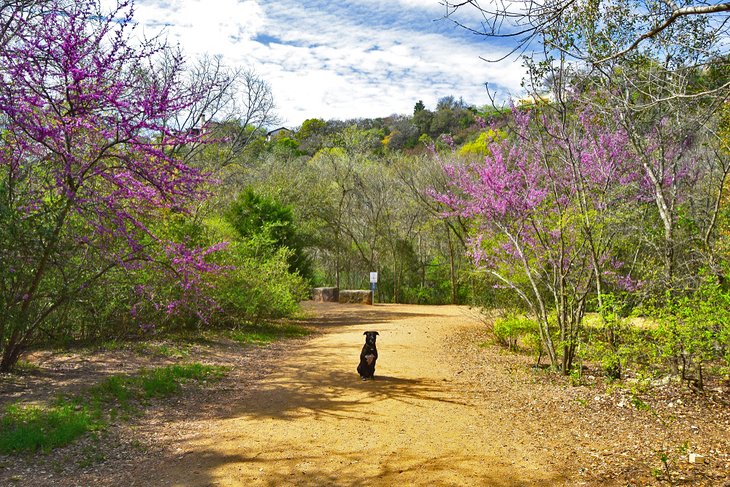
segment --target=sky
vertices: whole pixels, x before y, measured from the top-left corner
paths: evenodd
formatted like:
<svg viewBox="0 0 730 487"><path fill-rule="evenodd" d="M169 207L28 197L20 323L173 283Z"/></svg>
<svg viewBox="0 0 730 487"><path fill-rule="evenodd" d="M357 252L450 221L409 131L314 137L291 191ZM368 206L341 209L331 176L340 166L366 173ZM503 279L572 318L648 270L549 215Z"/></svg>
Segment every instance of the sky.
<svg viewBox="0 0 730 487"><path fill-rule="evenodd" d="M520 96L520 82L525 73L522 64L514 55L499 63L487 62L479 58L496 59L509 52L509 48L469 32L444 19L445 7L435 0L136 0L134 16L138 31L150 36L162 32L169 42L180 46L190 59L205 54L221 56L225 64L253 70L270 84L282 126L296 128L307 118L342 119L384 117L393 114L411 114L416 101L422 100L427 108L434 109L438 98L451 95L477 107L491 102L484 83L502 100ZM462 13L461 20L478 27L477 11Z"/></svg>

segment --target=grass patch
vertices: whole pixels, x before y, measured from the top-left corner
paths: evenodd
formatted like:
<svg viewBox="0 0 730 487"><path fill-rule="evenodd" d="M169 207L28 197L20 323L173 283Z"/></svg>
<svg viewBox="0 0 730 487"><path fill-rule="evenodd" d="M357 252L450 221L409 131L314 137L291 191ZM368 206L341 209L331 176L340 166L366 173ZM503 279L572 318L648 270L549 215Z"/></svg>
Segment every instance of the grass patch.
<svg viewBox="0 0 730 487"><path fill-rule="evenodd" d="M32 373L36 372L40 370L39 366L31 362L24 360L18 360L12 368L12 372L18 374L25 374Z"/></svg>
<svg viewBox="0 0 730 487"><path fill-rule="evenodd" d="M172 343L167 341L163 342L140 342L133 348L137 353L147 355L154 355L177 359L182 359L190 356L192 348L191 344L184 340L180 340L180 343Z"/></svg>
<svg viewBox="0 0 730 487"><path fill-rule="evenodd" d="M129 404L130 399L134 398L134 393L131 386L134 379L131 376L110 376L98 384L90 388L89 393L94 404L102 402L107 402L114 401L126 408Z"/></svg>
<svg viewBox="0 0 730 487"><path fill-rule="evenodd" d="M48 409L32 406L10 405L0 419L0 452L8 454L24 451L50 450L56 447L68 444L86 432L97 428L99 424L86 409L66 402L62 402Z"/></svg>
<svg viewBox="0 0 730 487"><path fill-rule="evenodd" d="M257 325L246 325L230 332L229 337L235 341L243 345L266 345L283 338L297 338L306 336L310 334L310 330L301 326L290 324L261 324Z"/></svg>
<svg viewBox="0 0 730 487"><path fill-rule="evenodd" d="M170 358L181 359L191 355L192 346L186 339L180 339L181 343L177 343L150 341L145 340L139 341L127 341L111 340L92 347L88 352L93 353L97 350L110 351L108 352L119 351L132 351L138 354L145 355L156 355Z"/></svg>
<svg viewBox="0 0 730 487"><path fill-rule="evenodd" d="M193 381L202 382L219 379L224 376L229 368L192 363L151 369L143 369L137 376L121 375L111 376L70 400L62 400L48 407L10 405L0 417L0 453L16 453L24 451L50 450L67 444L89 431L104 428L107 413L113 420L117 415L117 406L127 410L134 410L134 404L151 398L168 397L179 392L183 383Z"/></svg>
<svg viewBox="0 0 730 487"><path fill-rule="evenodd" d="M181 383L187 381L193 381L204 382L210 379L214 380L219 379L224 375L228 369L224 367L203 365L198 363L184 365L174 365L162 368L143 370L139 378L139 386L144 392L144 396L148 398L155 397L165 397L174 394L180 390Z"/></svg>

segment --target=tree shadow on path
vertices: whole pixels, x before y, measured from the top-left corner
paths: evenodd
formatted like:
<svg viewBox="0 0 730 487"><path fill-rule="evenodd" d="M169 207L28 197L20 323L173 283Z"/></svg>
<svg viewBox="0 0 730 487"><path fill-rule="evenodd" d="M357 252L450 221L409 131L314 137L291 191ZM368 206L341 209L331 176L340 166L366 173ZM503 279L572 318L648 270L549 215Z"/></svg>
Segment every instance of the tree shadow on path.
<svg viewBox="0 0 730 487"><path fill-rule="evenodd" d="M316 303L318 316L302 319L303 324L319 327L333 327L371 324L390 323L396 320L436 317L439 313L410 312L399 310L388 305L364 305L328 303ZM304 306L305 310L315 307L312 303ZM435 306L430 309L439 310Z"/></svg>

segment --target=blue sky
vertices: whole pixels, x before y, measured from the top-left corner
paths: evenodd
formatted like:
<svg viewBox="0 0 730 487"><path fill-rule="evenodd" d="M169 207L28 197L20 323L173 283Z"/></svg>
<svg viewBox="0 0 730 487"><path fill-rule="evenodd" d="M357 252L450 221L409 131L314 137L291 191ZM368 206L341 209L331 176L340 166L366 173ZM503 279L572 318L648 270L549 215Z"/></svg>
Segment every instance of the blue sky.
<svg viewBox="0 0 730 487"><path fill-rule="evenodd" d="M162 30L170 42L179 44L190 58L203 54L221 55L227 65L252 68L271 85L283 126L296 127L306 118L342 119L385 116L396 113L411 113L418 99L433 109L438 98L448 95L461 96L468 104L483 105L490 102L483 83L488 82L501 98L520 95L520 82L524 72L521 62L513 56L499 63L487 63L478 57L499 58L510 49L467 32L444 19L445 7L436 0L348 0L335 1L313 0L136 0L135 19L141 32L151 36ZM473 24L480 19L476 17L462 19Z"/></svg>

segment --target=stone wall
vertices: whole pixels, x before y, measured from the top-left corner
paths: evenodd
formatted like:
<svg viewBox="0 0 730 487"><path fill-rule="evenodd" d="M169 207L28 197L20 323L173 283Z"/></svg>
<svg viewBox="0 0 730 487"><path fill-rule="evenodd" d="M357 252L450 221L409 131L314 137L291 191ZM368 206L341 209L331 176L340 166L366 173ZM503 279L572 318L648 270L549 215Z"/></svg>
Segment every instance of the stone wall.
<svg viewBox="0 0 730 487"><path fill-rule="evenodd" d="M336 287L322 287L313 289L312 298L315 302L339 302L339 289Z"/></svg>
<svg viewBox="0 0 730 487"><path fill-rule="evenodd" d="M373 305L372 295L371 291L367 290L341 290L339 293L339 303L353 303Z"/></svg>

